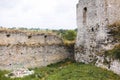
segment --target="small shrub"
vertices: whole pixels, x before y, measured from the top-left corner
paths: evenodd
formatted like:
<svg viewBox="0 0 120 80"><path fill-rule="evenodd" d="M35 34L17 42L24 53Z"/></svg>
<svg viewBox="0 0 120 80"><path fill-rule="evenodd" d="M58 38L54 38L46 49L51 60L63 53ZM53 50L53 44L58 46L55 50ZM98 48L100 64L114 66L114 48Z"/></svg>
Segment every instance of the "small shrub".
<svg viewBox="0 0 120 80"><path fill-rule="evenodd" d="M120 41L120 21L116 22L115 23L108 26L108 27L110 30L109 34L111 34L114 38L116 40Z"/></svg>
<svg viewBox="0 0 120 80"><path fill-rule="evenodd" d="M76 32L73 30L68 30L68 32L67 30L63 36L63 39L67 40L72 41L76 39Z"/></svg>
<svg viewBox="0 0 120 80"><path fill-rule="evenodd" d="M113 49L105 52L105 55L108 56L109 56L114 59L119 59L120 61L120 45L117 46Z"/></svg>

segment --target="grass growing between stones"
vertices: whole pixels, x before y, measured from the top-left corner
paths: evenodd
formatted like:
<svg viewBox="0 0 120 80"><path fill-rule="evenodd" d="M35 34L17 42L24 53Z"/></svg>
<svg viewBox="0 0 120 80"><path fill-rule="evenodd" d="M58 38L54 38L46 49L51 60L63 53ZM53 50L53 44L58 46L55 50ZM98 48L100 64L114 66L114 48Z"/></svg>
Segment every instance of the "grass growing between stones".
<svg viewBox="0 0 120 80"><path fill-rule="evenodd" d="M120 42L120 21L116 22L115 23L108 26L108 27L110 30L109 34L110 33L113 37L115 41L116 40Z"/></svg>
<svg viewBox="0 0 120 80"><path fill-rule="evenodd" d="M120 76L119 76L115 74L110 71L108 71L104 69L99 68L92 65L88 65L80 63L76 63L72 61L67 60L67 61L56 63L58 64L53 64L46 67L40 68L31 69L35 71L35 74L28 76L27 76L23 78L18 78L12 79L4 77L4 74L8 72L6 71L0 71L0 80L120 80Z"/></svg>
<svg viewBox="0 0 120 80"><path fill-rule="evenodd" d="M120 44L116 46L111 50L109 50L105 52L105 56L108 56L113 59L117 59L120 60Z"/></svg>

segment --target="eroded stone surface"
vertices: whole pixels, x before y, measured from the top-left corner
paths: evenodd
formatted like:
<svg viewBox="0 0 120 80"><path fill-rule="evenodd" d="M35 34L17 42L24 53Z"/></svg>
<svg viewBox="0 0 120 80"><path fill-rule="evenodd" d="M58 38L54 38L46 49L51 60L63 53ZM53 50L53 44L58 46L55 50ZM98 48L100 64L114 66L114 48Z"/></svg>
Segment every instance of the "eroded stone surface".
<svg viewBox="0 0 120 80"><path fill-rule="evenodd" d="M110 36L109 31L108 25L110 25L116 22L120 21L120 0L110 0L112 1L106 0L79 0L79 3L77 5L77 21L78 31L76 43L75 50L75 57L76 61L80 62L89 63L94 61L95 59L96 61L96 55L97 53L101 53L114 47L113 45L115 44L114 39Z"/></svg>
<svg viewBox="0 0 120 80"><path fill-rule="evenodd" d="M65 59L69 57L70 55L66 48L63 44L62 39L57 36L52 34L38 33L32 33L28 31L29 32L24 32L12 30L0 30L0 69L15 70L13 69L25 67L26 68L31 68L44 66L49 65L49 64L58 62Z"/></svg>
<svg viewBox="0 0 120 80"><path fill-rule="evenodd" d="M75 48L75 60L79 62L89 63L93 62L97 63L95 65L100 67L105 68L114 72L118 74L120 74L120 61L115 59L111 59L111 58L105 56L104 54L106 50L110 50L114 48L116 44L117 45L120 44L120 42L119 42L113 38L112 34L110 34L110 28L108 26L113 24L117 22L120 22L120 0L79 0L79 1L77 5L77 22L78 30L76 43Z"/></svg>

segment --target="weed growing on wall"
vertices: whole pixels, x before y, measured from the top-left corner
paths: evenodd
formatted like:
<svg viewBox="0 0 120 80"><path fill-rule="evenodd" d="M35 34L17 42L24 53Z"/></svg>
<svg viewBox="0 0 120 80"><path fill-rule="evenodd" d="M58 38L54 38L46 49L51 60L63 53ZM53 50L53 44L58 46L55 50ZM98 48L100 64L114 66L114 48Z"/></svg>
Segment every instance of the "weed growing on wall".
<svg viewBox="0 0 120 80"><path fill-rule="evenodd" d="M112 50L110 50L105 52L105 55L110 57L114 59L119 59L120 61L120 45L115 46Z"/></svg>

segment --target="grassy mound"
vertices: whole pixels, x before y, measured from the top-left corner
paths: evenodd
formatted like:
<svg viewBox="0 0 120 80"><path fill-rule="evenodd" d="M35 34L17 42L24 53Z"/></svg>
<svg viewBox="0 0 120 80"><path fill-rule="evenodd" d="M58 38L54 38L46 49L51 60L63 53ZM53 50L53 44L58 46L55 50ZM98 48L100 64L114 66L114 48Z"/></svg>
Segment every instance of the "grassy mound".
<svg viewBox="0 0 120 80"><path fill-rule="evenodd" d="M120 80L120 76L119 76L115 74L110 71L108 71L104 69L99 68L92 65L88 65L80 63L76 63L68 60L66 61L55 64L50 65L46 67L40 68L36 68L32 70L35 70L35 74L33 74L33 75L22 78L19 78L13 79L3 77L5 76L3 75L8 72L4 71L0 71L0 80Z"/></svg>

